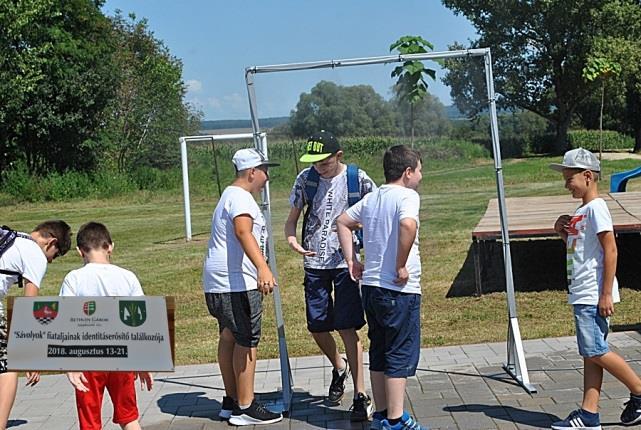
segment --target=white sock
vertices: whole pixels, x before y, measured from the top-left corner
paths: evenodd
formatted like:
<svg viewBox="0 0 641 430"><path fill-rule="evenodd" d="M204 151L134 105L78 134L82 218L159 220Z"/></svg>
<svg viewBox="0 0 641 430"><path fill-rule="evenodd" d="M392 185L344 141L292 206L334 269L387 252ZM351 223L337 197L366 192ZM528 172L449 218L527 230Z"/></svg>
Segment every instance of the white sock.
<svg viewBox="0 0 641 430"><path fill-rule="evenodd" d="M251 404L247 405L239 405L239 409L242 410L248 409L251 405Z"/></svg>

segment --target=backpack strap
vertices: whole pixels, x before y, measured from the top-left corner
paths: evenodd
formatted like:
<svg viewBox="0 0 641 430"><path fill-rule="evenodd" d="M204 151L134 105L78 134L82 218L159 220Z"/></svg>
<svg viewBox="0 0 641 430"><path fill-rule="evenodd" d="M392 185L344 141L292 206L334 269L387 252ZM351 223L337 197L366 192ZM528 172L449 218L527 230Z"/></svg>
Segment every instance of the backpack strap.
<svg viewBox="0 0 641 430"><path fill-rule="evenodd" d="M347 176L348 198L348 206L351 207L361 199L361 196L359 183L358 168L355 164L348 164L347 169Z"/></svg>
<svg viewBox="0 0 641 430"><path fill-rule="evenodd" d="M313 201L318 189L320 178L318 171L317 171L312 164L310 167L305 181L304 192L305 201L307 205L303 218L303 221L301 235L301 244L304 244L304 237L306 229L307 222L312 209Z"/></svg>
<svg viewBox="0 0 641 430"><path fill-rule="evenodd" d="M35 240L29 235L22 233L16 231L4 225L0 229L0 258L15 242L16 238L20 237L22 238L31 240L35 242ZM10 276L18 276L18 285L21 289L23 286L23 277L22 273L8 270L0 269L0 274Z"/></svg>

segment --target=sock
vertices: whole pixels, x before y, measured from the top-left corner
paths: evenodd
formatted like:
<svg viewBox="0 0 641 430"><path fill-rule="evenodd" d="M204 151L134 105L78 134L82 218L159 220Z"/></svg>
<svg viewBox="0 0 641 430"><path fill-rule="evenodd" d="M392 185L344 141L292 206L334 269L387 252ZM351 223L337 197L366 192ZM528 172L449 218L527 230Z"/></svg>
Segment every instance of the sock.
<svg viewBox="0 0 641 430"><path fill-rule="evenodd" d="M402 417L398 417L400 418L392 419L387 419L390 425L394 426L400 422Z"/></svg>
<svg viewBox="0 0 641 430"><path fill-rule="evenodd" d="M251 405L251 404L247 405L239 405L239 409L242 410L248 409Z"/></svg>
<svg viewBox="0 0 641 430"><path fill-rule="evenodd" d="M347 366L344 367L340 369L336 369L339 375L343 375L346 371L347 370Z"/></svg>
<svg viewBox="0 0 641 430"><path fill-rule="evenodd" d="M638 400L641 400L641 394L636 394L630 393L630 397Z"/></svg>
<svg viewBox="0 0 641 430"><path fill-rule="evenodd" d="M384 410L376 411L375 412L376 414L380 414L382 416L386 418L387 416L387 409L382 409Z"/></svg>
<svg viewBox="0 0 641 430"><path fill-rule="evenodd" d="M599 413L598 412L596 413L590 412L582 408L581 407L581 412L584 414L588 417L597 418L599 417Z"/></svg>

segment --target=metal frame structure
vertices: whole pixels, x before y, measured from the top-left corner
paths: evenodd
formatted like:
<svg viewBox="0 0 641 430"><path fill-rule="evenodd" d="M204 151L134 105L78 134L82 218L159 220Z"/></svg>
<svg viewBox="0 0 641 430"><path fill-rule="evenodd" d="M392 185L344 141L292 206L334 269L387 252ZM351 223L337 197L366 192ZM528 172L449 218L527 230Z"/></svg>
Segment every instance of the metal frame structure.
<svg viewBox="0 0 641 430"><path fill-rule="evenodd" d="M217 162L215 152L215 141L220 140L254 139L253 133L242 133L238 134L205 135L185 136L179 138L181 154L182 175L183 183L185 227L185 235L186 241L191 241L192 237L190 201L189 184L189 173L188 168L187 145L188 142L205 141L211 141L214 153L214 161L217 170ZM217 177L219 196L221 192L220 182Z"/></svg>
<svg viewBox="0 0 641 430"><path fill-rule="evenodd" d="M507 359L503 366L504 370L529 393L537 392L535 386L530 383L520 331L515 298L507 214L499 139L491 55L490 48L472 49L416 54L347 59L248 67L245 71L250 110L256 148L262 150L267 157L266 141L261 135L257 110L254 78L255 74L368 65L396 63L412 60L431 60L474 57L483 57L487 87L488 107L491 123L491 134L496 175L496 181L501 227L507 296L508 314ZM283 368L283 358L281 354L281 374L283 378L283 393L285 405L289 406L291 390L287 393ZM275 269L275 255L272 244L269 248L270 265ZM267 187L264 194L264 206L269 215L269 191ZM284 329L281 333L279 326L279 344L284 341ZM267 222L271 229L270 216ZM287 360L286 367L289 372L289 364ZM288 381L291 381L291 374Z"/></svg>

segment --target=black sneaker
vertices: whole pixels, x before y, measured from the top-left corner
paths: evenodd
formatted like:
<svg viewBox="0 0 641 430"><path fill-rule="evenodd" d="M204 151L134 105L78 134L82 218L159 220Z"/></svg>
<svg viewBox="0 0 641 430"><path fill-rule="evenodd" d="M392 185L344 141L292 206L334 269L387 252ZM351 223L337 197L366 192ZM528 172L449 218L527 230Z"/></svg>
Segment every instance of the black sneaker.
<svg viewBox="0 0 641 430"><path fill-rule="evenodd" d="M625 404L625 408L620 417L621 422L626 425L630 425L635 424L641 422L641 398L638 397L631 394L629 400Z"/></svg>
<svg viewBox="0 0 641 430"><path fill-rule="evenodd" d="M356 398L354 399L353 404L351 408L350 420L354 422L367 421L372 415L374 411L374 407L371 400L369 396L364 393L358 393Z"/></svg>
<svg viewBox="0 0 641 430"><path fill-rule="evenodd" d="M329 389L328 397L328 401L332 403L340 403L343 397L345 389L345 382L350 374L349 366L347 361L344 357L345 366L344 371L341 375L337 369L332 369L332 380Z"/></svg>
<svg viewBox="0 0 641 430"><path fill-rule="evenodd" d="M228 420L232 414L233 410L238 408L238 403L232 398L224 395L223 399L221 409L219 413L219 417L224 420Z"/></svg>
<svg viewBox="0 0 641 430"><path fill-rule="evenodd" d="M269 424L278 422L282 420L282 414L272 412L267 409L261 404L254 399L249 408L241 410L237 407L234 410L229 420L229 424L240 426L260 424Z"/></svg>

